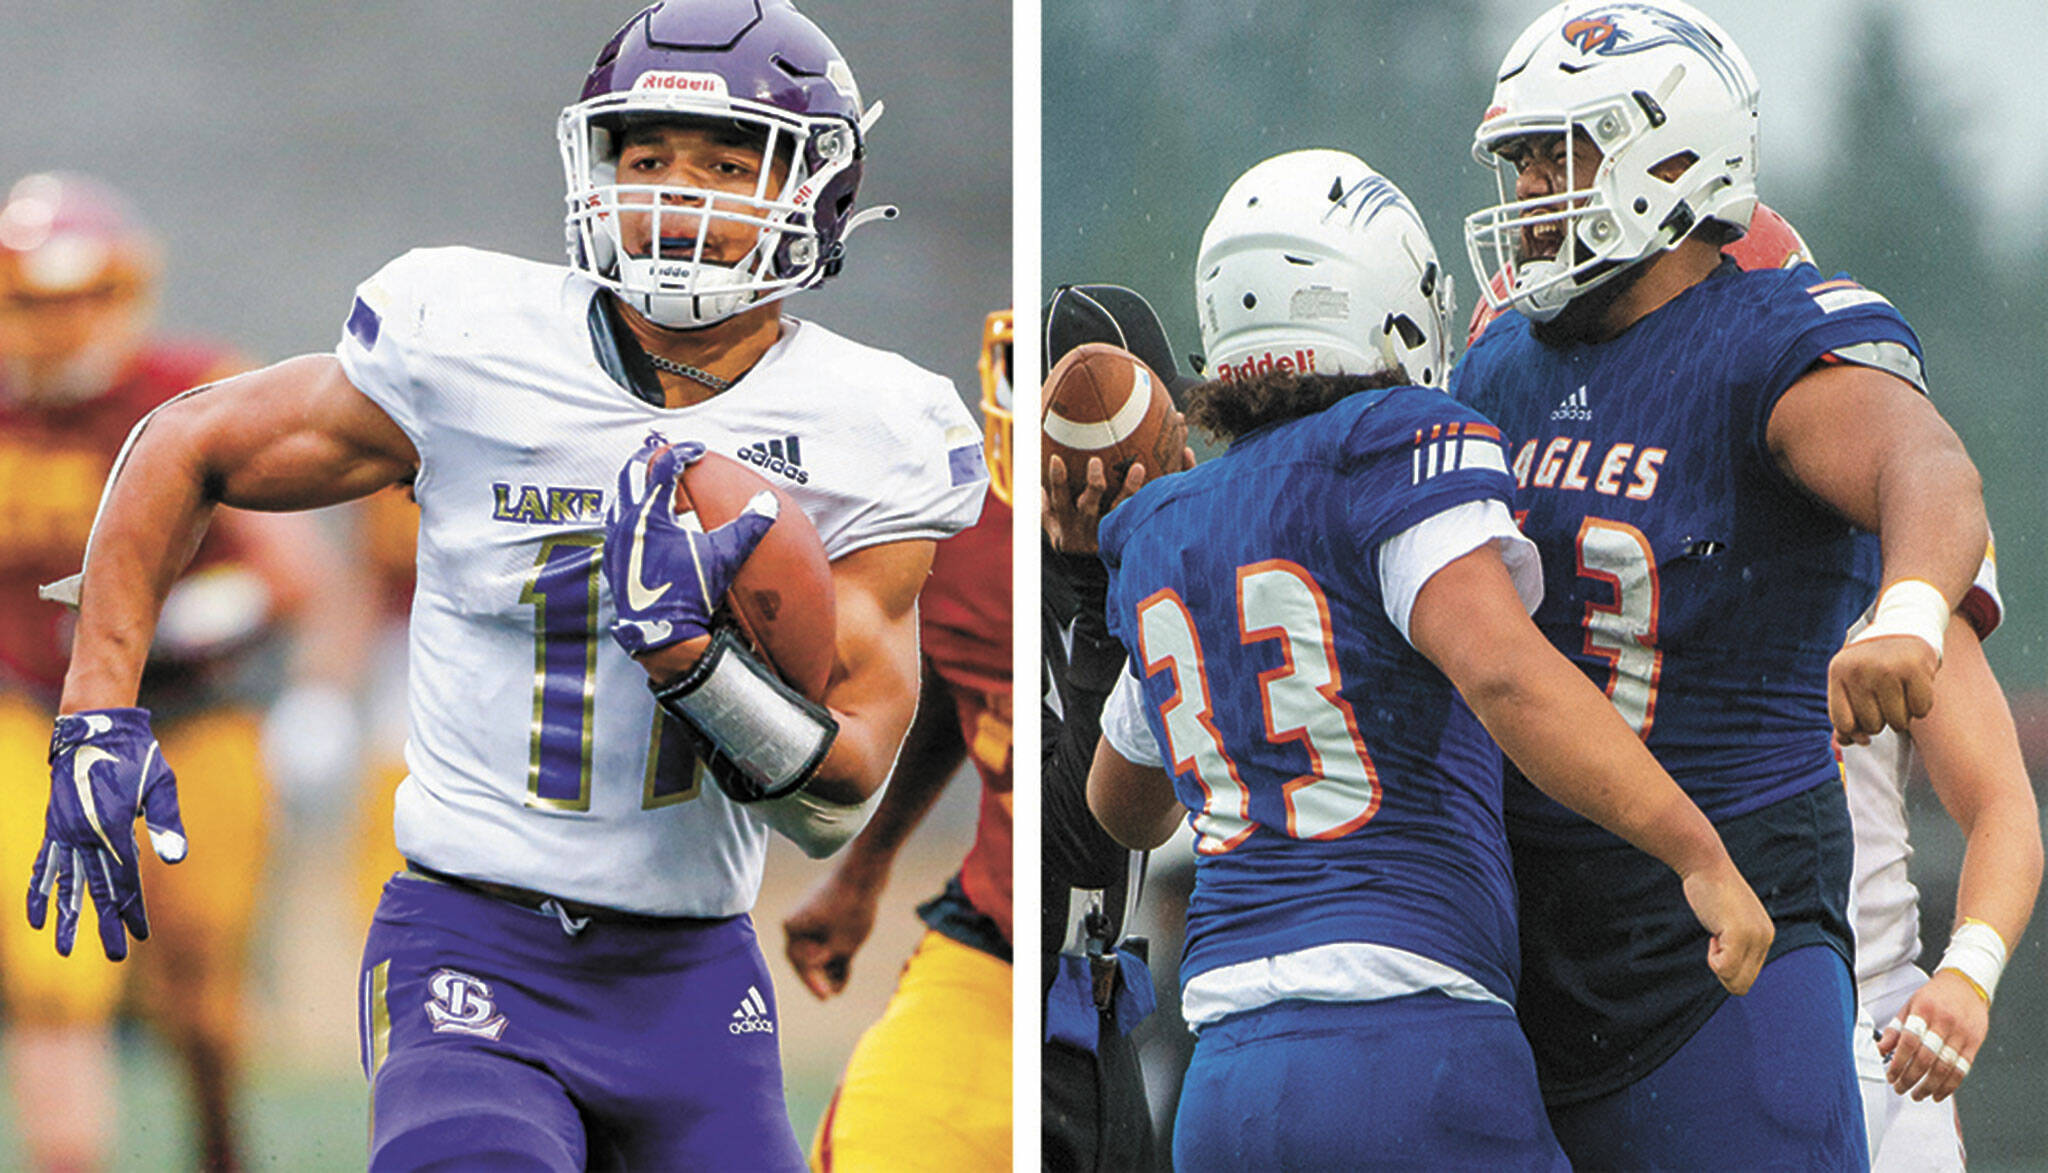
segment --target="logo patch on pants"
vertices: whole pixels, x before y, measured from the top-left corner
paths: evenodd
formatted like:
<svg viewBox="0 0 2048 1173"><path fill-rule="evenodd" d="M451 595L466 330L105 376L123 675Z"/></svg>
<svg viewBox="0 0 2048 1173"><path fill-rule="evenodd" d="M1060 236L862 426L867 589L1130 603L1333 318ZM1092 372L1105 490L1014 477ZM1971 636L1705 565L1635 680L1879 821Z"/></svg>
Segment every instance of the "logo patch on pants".
<svg viewBox="0 0 2048 1173"><path fill-rule="evenodd" d="M489 984L474 976L445 968L436 971L428 983L432 997L424 1004L434 1032L463 1034L494 1040L499 1039L507 1024L506 1016L497 1013Z"/></svg>

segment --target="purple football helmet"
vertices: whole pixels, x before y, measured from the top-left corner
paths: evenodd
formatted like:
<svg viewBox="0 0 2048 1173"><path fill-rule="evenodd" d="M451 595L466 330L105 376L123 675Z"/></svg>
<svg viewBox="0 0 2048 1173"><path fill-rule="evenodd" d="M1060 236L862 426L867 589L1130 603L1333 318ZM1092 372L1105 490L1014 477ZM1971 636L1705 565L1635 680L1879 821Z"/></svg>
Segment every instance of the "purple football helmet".
<svg viewBox="0 0 2048 1173"><path fill-rule="evenodd" d="M819 283L840 269L845 239L860 222L894 216L894 207L853 213L867 133L882 106L864 109L851 71L829 39L786 0L664 0L635 15L604 47L584 84L580 101L563 110L557 129L567 182L566 234L570 265L658 324L679 330L705 326ZM706 120L759 137L764 157L750 194L692 186L619 183L617 166L624 128L642 119L677 121ZM751 225L758 233L751 250L738 260L706 258L705 245L713 223ZM649 243L636 250L623 237L622 211L652 218Z"/></svg>

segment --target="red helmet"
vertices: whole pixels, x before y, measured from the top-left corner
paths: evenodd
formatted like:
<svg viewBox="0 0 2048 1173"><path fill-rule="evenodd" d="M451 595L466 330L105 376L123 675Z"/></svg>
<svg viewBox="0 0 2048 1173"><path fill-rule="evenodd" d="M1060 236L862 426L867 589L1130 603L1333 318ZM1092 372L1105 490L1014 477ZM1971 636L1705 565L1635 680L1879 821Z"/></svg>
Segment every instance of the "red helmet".
<svg viewBox="0 0 2048 1173"><path fill-rule="evenodd" d="M1742 238L1724 247L1723 252L1746 270L1789 268L1801 263L1815 264L1812 253L1795 228L1779 214L1760 202L1756 207L1747 232Z"/></svg>
<svg viewBox="0 0 2048 1173"><path fill-rule="evenodd" d="M72 402L105 392L142 340L152 306L159 265L156 241L119 194L96 180L75 174L41 173L18 180L0 206L0 385L10 396L40 402Z"/></svg>

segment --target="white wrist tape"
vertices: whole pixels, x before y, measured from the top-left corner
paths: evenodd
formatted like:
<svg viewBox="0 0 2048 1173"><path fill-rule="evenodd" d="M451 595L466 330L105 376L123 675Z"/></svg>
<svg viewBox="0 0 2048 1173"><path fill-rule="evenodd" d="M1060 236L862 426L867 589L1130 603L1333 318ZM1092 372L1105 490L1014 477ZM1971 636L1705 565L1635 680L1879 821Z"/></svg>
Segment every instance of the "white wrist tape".
<svg viewBox="0 0 2048 1173"><path fill-rule="evenodd" d="M727 797L743 803L781 797L803 785L823 761L839 729L828 709L800 695L746 650L730 629L720 627L696 666L676 683L652 687L658 703L667 712L690 725L710 745L708 767Z"/></svg>
<svg viewBox="0 0 2048 1173"><path fill-rule="evenodd" d="M1967 918L1953 932L1950 943L1935 971L1952 970L1970 982L1989 1004L2008 958L2008 949L1997 931L1981 920Z"/></svg>
<svg viewBox="0 0 2048 1173"><path fill-rule="evenodd" d="M1939 661L1942 654L1944 637L1953 609L1939 590L1927 582L1917 579L1902 579L1888 586L1880 596L1870 623L1849 642L1853 644L1880 637L1907 635L1918 637L1932 647Z"/></svg>

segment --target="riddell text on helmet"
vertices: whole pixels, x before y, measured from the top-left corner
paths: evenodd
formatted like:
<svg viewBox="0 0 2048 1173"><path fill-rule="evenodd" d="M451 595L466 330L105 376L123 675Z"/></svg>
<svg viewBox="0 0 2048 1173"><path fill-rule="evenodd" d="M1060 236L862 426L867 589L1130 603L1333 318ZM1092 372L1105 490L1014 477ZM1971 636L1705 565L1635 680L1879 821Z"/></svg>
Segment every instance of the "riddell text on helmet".
<svg viewBox="0 0 2048 1173"><path fill-rule="evenodd" d="M668 91L709 94L723 96L727 94L727 86L723 77L717 73L678 71L656 71L644 72L634 83L632 88L637 91Z"/></svg>
<svg viewBox="0 0 2048 1173"><path fill-rule="evenodd" d="M1255 357L1248 357L1241 363L1227 363L1219 365L1216 377L1225 382L1277 370L1282 373L1315 373L1315 351L1306 349L1298 349L1290 354L1277 355L1269 351Z"/></svg>

